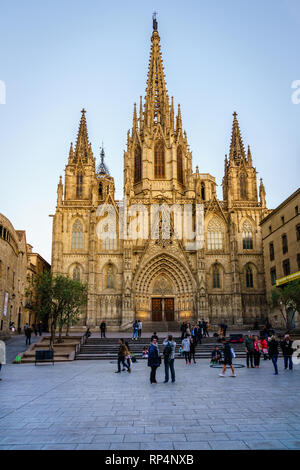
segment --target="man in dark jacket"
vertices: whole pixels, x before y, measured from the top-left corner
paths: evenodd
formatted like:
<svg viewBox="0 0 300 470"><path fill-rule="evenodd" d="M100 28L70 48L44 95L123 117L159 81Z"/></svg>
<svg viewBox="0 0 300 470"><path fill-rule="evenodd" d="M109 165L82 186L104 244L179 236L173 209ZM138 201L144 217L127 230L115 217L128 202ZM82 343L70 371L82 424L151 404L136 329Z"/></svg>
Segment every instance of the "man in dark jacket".
<svg viewBox="0 0 300 470"><path fill-rule="evenodd" d="M101 338L105 338L106 336L105 337L106 328L106 324L104 320L103 319L100 325Z"/></svg>
<svg viewBox="0 0 300 470"><path fill-rule="evenodd" d="M174 384L175 380L175 375L174 362L175 358L176 342L172 340L174 339L172 335L168 335L166 339L165 339L163 343L164 347L163 356L164 356L165 374L165 379L164 383L167 383L169 380L169 369L171 372L171 379Z"/></svg>
<svg viewBox="0 0 300 470"><path fill-rule="evenodd" d="M152 338L152 341L149 347L148 356L148 366L151 367L150 379L150 383L157 383L156 378L156 371L157 369L160 365L160 358L159 351L156 338Z"/></svg>
<svg viewBox="0 0 300 470"><path fill-rule="evenodd" d="M28 325L28 327L24 327L26 340L26 345L30 345L31 344L31 340L32 330Z"/></svg>
<svg viewBox="0 0 300 470"><path fill-rule="evenodd" d="M245 350L247 354L247 368L249 368L249 361L250 359L251 367L252 368L254 368L253 361L253 357L254 353L253 349L254 349L253 343L253 339L251 334L249 333L247 338L245 340Z"/></svg>
<svg viewBox="0 0 300 470"><path fill-rule="evenodd" d="M125 364L125 359L126 355L129 355L129 352L127 348L123 338L119 339L119 345L118 356L118 370L114 373L120 373L121 371L121 362L123 366L123 368L127 368L127 369L130 374L131 370L130 367L126 362Z"/></svg>
<svg viewBox="0 0 300 470"><path fill-rule="evenodd" d="M293 341L291 340L289 334L285 335L285 338L280 344L283 353L284 361L284 367L286 371L288 367L289 365L289 370L293 370L293 365L292 356L294 351L292 347Z"/></svg>

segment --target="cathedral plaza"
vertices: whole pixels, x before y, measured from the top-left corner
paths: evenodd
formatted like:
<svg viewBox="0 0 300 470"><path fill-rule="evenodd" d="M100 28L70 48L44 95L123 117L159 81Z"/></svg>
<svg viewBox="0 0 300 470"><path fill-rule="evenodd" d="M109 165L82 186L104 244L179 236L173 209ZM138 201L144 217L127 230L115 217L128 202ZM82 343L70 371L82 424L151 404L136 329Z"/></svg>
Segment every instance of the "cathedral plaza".
<svg viewBox="0 0 300 470"><path fill-rule="evenodd" d="M164 384L163 366L159 368L157 375L158 384L149 384L149 369L145 360L140 360L132 366L132 373L114 374L117 361L76 361L54 365L8 364L2 370L0 414L0 450L34 449L55 450L244 450L256 450L260 449L277 450L300 449L300 430L299 391L300 366L295 366L293 372L283 370L283 358L279 362L279 375L274 377L271 360L262 364L260 369L236 368L237 378L232 378L229 373L224 379L218 376L219 369L209 368L209 361L197 358L197 363L186 367L184 360L175 360L176 382ZM238 359L234 363L246 363Z"/></svg>
<svg viewBox="0 0 300 470"><path fill-rule="evenodd" d="M124 2L118 2L120 10L109 5L99 13L101 1L88 0L76 16L78 24L73 24L74 14L56 1L49 48L46 22L35 21L39 30L28 49L40 49L30 75L23 80L35 94L23 106L23 122L11 103L17 103L19 96L6 104L0 79L0 102L8 113L4 123L16 122L17 135L4 132L13 147L11 154L4 145L2 176L10 174L15 163L20 163L11 192L3 176L5 206L0 214L0 450L92 450L115 451L164 451L215 451L300 450L300 203L298 143L290 117L300 111L300 80L290 78L285 51L273 61L287 73L281 78L278 101L283 108L269 111L267 89L278 72L265 58L272 56L278 28L267 32L244 59L244 33L218 23L220 19L211 2L192 2L200 21L203 9L210 8L212 31L180 21L174 31L170 27L177 1L171 2L162 26L155 11L146 29L128 14L128 27L122 26ZM242 2L227 1L226 10L236 13L238 7L263 8L257 0ZM222 84L224 101L213 101L214 87L201 90L206 76L210 76L215 88ZM215 45L224 46L223 30L227 29L231 41L217 56L213 55ZM189 71L183 56L193 51L187 61L198 63L197 73ZM67 30L62 29L60 10L70 22ZM263 17L255 13L252 20L255 27ZM262 33L252 27L251 41ZM236 90L236 83L245 81L245 89ZM181 49L182 41L191 41L185 52ZM138 81L138 66L143 74L143 83ZM199 29L205 41L194 38ZM14 155L22 156L22 163L13 160ZM252 87L251 60L255 65ZM39 100L48 100L41 111ZM262 82L270 68L270 80ZM239 96L250 93L246 102ZM91 16L91 4L98 12ZM42 245L48 254L40 255ZM14 146L23 139L22 148ZM184 7L183 19L189 9Z"/></svg>

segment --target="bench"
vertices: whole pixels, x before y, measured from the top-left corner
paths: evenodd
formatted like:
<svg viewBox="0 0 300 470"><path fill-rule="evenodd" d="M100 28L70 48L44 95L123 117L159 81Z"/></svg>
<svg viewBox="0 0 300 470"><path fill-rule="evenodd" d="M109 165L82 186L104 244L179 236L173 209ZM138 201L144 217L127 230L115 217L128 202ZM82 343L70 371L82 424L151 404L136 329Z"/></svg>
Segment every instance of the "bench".
<svg viewBox="0 0 300 470"><path fill-rule="evenodd" d="M35 364L36 366L37 362L52 362L54 366L54 351L52 350L36 350L35 353Z"/></svg>

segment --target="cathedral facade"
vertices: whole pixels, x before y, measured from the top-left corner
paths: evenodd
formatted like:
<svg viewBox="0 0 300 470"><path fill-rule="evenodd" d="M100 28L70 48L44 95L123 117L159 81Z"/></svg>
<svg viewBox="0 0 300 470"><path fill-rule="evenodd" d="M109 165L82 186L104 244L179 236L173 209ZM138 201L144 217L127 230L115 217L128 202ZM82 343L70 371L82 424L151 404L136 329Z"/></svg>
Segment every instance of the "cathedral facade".
<svg viewBox="0 0 300 470"><path fill-rule="evenodd" d="M157 23L154 22L145 99L141 97L138 108L134 105L132 130L127 133L127 148L124 154L124 201L116 201L114 181L104 162L104 150L98 167L88 137L85 109L82 113L76 145L71 144L63 185L62 177L58 183L56 212L53 218L52 254L52 270L54 274L63 273L88 284L88 303L81 316L80 324L95 327L103 318L112 329L124 328L137 318L144 322L166 322L193 321L204 318L214 325L223 321L237 327L259 321L266 316L266 305L264 270L260 222L268 213L263 182L257 188L257 173L253 164L250 146L245 152L236 113L234 113L230 150L226 157L223 182L223 201L217 198L215 177L194 170L186 133L183 129L180 104L175 112L173 98L169 99L163 67ZM167 236L162 236L164 219L169 208L191 208L191 223L195 229L198 207L200 215L200 244L188 246L189 233L183 229L178 237L174 210L170 211L170 223ZM142 237L128 235L136 218L148 223L153 206L163 208L158 214L156 236ZM116 215L116 235L110 238L100 237L111 230L105 219L110 209L101 212L101 207L111 207ZM122 229L119 218L122 212Z"/></svg>

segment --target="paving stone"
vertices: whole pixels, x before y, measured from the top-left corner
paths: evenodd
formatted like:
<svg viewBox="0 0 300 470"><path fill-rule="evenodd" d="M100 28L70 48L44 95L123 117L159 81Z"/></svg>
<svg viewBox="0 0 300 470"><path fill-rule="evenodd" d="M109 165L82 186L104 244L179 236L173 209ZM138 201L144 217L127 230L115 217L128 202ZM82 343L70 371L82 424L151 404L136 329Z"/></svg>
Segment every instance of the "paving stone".
<svg viewBox="0 0 300 470"><path fill-rule="evenodd" d="M252 441L248 440L244 442L250 449L257 450L286 450L287 446L282 443L281 441L277 440L270 440Z"/></svg>
<svg viewBox="0 0 300 470"><path fill-rule="evenodd" d="M203 441L222 440L229 440L229 439L225 433L215 433L211 432L209 433L187 433L185 434L188 442L189 441L193 442L199 441Z"/></svg>
<svg viewBox="0 0 300 470"><path fill-rule="evenodd" d="M288 449L295 450L300 450L300 439L298 440L281 440L282 444L288 448Z"/></svg>
<svg viewBox="0 0 300 470"><path fill-rule="evenodd" d="M172 433L165 433L163 434L155 434L155 441L160 441L158 442L165 441L186 441L186 437L184 433L181 434L177 433L178 434Z"/></svg>
<svg viewBox="0 0 300 470"><path fill-rule="evenodd" d="M110 445L109 450L121 450L119 451L126 450L140 450L141 448L141 443L137 442L133 443L121 443L117 444L115 443Z"/></svg>
<svg viewBox="0 0 300 470"><path fill-rule="evenodd" d="M120 443L123 442L124 438L124 434L118 434L120 435L114 434L108 434L110 435L102 434L95 434L93 438L91 443L97 443L108 442L112 443L116 442Z"/></svg>
<svg viewBox="0 0 300 470"><path fill-rule="evenodd" d="M246 445L244 441L236 441L230 440L232 441L209 441L210 447L214 450L249 450L248 446Z"/></svg>
<svg viewBox="0 0 300 470"><path fill-rule="evenodd" d="M141 450L173 450L173 442L169 441L165 441L161 442L153 441L155 442L150 442L146 443L146 442L141 443Z"/></svg>
<svg viewBox="0 0 300 470"><path fill-rule="evenodd" d="M175 442L173 443L175 451L176 450L211 450L211 447L208 442L202 441L204 442Z"/></svg>

